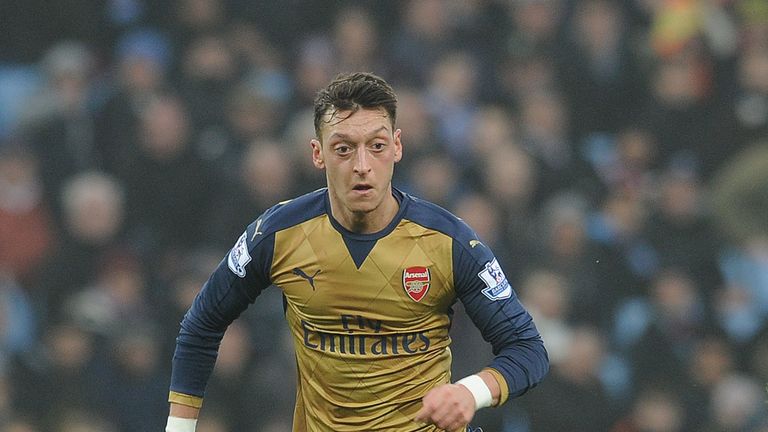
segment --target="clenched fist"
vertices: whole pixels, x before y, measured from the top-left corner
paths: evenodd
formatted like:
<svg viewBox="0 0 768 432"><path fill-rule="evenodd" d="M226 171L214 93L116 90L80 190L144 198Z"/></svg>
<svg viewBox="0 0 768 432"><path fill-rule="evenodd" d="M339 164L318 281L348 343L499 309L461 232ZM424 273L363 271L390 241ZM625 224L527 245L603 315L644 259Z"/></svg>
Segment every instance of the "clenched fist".
<svg viewBox="0 0 768 432"><path fill-rule="evenodd" d="M424 405L419 412L415 415L415 420L421 422L435 425L447 431L457 431L466 426L472 419L475 413L475 400L472 394L465 386L458 384L443 384L434 388L427 393L422 400Z"/></svg>

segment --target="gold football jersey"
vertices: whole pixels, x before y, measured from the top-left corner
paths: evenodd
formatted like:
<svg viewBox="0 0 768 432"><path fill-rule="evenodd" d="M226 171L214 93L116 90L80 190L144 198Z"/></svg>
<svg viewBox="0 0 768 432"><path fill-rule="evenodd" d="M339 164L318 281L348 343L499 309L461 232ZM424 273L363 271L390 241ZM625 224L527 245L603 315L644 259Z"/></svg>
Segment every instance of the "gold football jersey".
<svg viewBox="0 0 768 432"><path fill-rule="evenodd" d="M271 208L249 226L203 288L182 323L173 364L170 401L199 407L221 337L229 324L268 286L275 286L284 295L285 315L294 342L298 375L293 431L391 431L406 432L439 430L434 426L413 421L424 395L435 386L451 382L450 319L454 302L461 299L467 313L497 354L488 369L500 383L502 404L509 396L518 396L537 384L547 369L546 353L530 316L521 306L494 256L462 221L441 208L394 190L401 207L393 221L379 233L363 235L346 231L330 214L326 188Z"/></svg>
<svg viewBox="0 0 768 432"><path fill-rule="evenodd" d="M271 281L283 291L286 301L286 315L295 345L299 376L294 430L330 431L391 430L404 431L431 430L413 422L423 396L434 385L450 382L449 318L447 312L455 298L451 260L452 239L444 234L427 229L408 220L401 220L388 235L378 239L359 267L355 264L339 231L333 227L328 215L324 214L276 234ZM411 283L413 273L422 276L422 282ZM426 270L408 274L409 267Z"/></svg>

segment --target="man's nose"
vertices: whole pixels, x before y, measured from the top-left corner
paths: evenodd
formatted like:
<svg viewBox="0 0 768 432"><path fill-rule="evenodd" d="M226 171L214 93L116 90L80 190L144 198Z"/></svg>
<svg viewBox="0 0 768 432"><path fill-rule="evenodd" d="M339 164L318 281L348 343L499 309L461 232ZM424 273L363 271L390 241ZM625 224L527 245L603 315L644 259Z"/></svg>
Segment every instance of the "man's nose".
<svg viewBox="0 0 768 432"><path fill-rule="evenodd" d="M371 167L369 161L370 156L365 148L361 148L356 154L356 161L354 169L356 173L366 173L370 171Z"/></svg>

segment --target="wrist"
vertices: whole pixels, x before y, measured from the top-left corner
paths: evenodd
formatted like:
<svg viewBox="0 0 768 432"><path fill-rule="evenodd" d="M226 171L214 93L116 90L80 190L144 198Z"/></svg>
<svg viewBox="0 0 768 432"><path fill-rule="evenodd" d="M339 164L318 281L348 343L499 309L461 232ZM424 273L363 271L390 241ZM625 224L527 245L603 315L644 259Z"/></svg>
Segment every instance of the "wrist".
<svg viewBox="0 0 768 432"><path fill-rule="evenodd" d="M482 378L477 375L470 375L456 382L456 383L461 385L468 389L474 398L475 402L475 409L478 410L482 408L488 407L493 404L493 397L491 391Z"/></svg>
<svg viewBox="0 0 768 432"><path fill-rule="evenodd" d="M197 419L189 418L183 418L179 417L169 416L166 427L165 432L195 432L196 425L197 423Z"/></svg>

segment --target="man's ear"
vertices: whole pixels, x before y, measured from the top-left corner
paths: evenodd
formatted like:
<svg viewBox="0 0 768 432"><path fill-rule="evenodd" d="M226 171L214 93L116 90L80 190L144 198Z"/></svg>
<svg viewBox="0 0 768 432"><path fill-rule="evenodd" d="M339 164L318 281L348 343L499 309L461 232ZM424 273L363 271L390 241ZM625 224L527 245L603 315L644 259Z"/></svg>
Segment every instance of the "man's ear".
<svg viewBox="0 0 768 432"><path fill-rule="evenodd" d="M318 139L311 139L310 144L312 148L312 158L314 166L319 169L324 169L325 167L322 150L322 145Z"/></svg>
<svg viewBox="0 0 768 432"><path fill-rule="evenodd" d="M399 162L402 158L402 151L401 133L401 129L396 129L394 133L394 137L395 151L394 160L395 162Z"/></svg>

